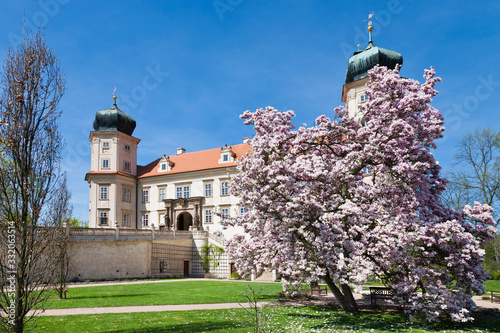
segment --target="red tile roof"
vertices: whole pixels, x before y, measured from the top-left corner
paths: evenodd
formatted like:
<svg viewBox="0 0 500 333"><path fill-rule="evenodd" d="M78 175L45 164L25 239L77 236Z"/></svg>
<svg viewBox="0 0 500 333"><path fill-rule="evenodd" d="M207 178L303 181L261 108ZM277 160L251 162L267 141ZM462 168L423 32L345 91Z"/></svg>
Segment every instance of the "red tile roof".
<svg viewBox="0 0 500 333"><path fill-rule="evenodd" d="M201 151L184 153L179 155L173 155L169 156L169 162L174 164L170 171L158 171L160 166L160 158L145 166L137 166L137 177L142 178L163 175L167 175L193 171L207 170L208 169L222 168L230 166L235 166L240 158L251 151L251 146L245 143L231 146L231 150L235 159L235 162L228 162L219 164L218 162L221 157L221 148L217 148Z"/></svg>

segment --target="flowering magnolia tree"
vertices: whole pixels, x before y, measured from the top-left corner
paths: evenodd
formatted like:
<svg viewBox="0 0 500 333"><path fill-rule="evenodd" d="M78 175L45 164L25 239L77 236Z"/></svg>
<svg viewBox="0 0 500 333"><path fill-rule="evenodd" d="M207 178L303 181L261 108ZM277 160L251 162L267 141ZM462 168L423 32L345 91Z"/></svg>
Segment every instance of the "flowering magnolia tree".
<svg viewBox="0 0 500 333"><path fill-rule="evenodd" d="M232 183L231 192L240 198L242 207L248 208L246 213L226 221L226 226L242 226L247 233L228 240L228 251L241 274L257 273L264 269L275 269L286 278L285 289L321 278L325 281L345 311L352 312L359 311L350 288L358 288L371 276L376 276L395 291L407 311L424 315L430 320L449 315L454 321L466 321L473 304L472 293L484 293L482 284L488 277L482 267L484 251L479 247L495 233L490 207L476 203L473 207L467 206L460 212L449 209L440 202L439 195L445 190L446 180L440 177L440 167L430 151L444 130L442 114L428 103L438 93L434 88L439 79L433 69L425 71L423 84L399 76L398 69L390 70L384 67L376 67L369 71L368 102L362 105L355 117L350 116L348 110L342 107L336 109L336 121L321 115L316 121L316 126L295 128L292 124L293 111L280 112L270 107L252 112L246 111L242 116L246 125L253 125L256 133L251 141L252 153L242 159L238 165L239 172Z"/></svg>

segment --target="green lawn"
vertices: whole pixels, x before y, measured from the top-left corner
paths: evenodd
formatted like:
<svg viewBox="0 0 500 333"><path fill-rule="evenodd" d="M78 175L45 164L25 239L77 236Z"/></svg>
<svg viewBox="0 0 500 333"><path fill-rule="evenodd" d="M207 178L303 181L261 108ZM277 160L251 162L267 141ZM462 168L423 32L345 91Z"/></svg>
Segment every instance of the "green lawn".
<svg viewBox="0 0 500 333"><path fill-rule="evenodd" d="M94 333L105 332L123 333L128 332L142 333L151 332L183 332L187 333L206 332L250 332L252 328L251 323L251 318L243 309L232 309L228 310L215 310L172 312L88 315L68 316L39 317L36 332L90 332ZM417 332L492 332L498 332L500 328L500 318L478 318L473 323L457 324L446 321L430 324L418 319L411 322L406 315L393 313L371 312L362 312L358 315L351 315L335 309L310 306L301 307L273 307L264 309L270 316L268 328L281 329L273 332Z"/></svg>
<svg viewBox="0 0 500 333"><path fill-rule="evenodd" d="M67 299L59 300L56 293L44 307L45 309L64 308L94 307L129 306L154 305L188 304L246 302L243 295L250 284L257 292L262 285L266 287L261 294L261 301L276 300L276 294L282 291L281 283L248 283L232 281L220 281L208 280L206 281L180 281L138 284L125 284L121 285L69 288Z"/></svg>
<svg viewBox="0 0 500 333"><path fill-rule="evenodd" d="M484 284L486 291L500 291L500 280L489 280L484 283Z"/></svg>
<svg viewBox="0 0 500 333"><path fill-rule="evenodd" d="M48 309L55 308L98 307L123 306L152 305L187 304L214 303L245 302L244 294L250 284L257 292L261 285L266 287L261 294L261 300L276 300L276 294L282 291L281 285L276 283L249 283L229 281L206 280L208 281L179 281L137 284L128 284L109 286L100 286L69 288L68 299L59 300L55 293L49 302L44 307ZM500 291L500 280L491 280L484 283L487 291L493 290Z"/></svg>

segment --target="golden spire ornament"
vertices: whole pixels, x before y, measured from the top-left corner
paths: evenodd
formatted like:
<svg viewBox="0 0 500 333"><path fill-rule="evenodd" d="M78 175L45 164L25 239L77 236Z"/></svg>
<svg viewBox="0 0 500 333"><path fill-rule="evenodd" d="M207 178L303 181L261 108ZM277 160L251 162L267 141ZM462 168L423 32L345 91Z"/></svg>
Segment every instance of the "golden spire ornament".
<svg viewBox="0 0 500 333"><path fill-rule="evenodd" d="M369 33L369 43L373 43L372 40L372 30L373 32L372 17L375 21L375 18L373 18L374 14L375 13L371 13L368 15L368 19L364 21L368 21L368 25L367 29Z"/></svg>
<svg viewBox="0 0 500 333"><path fill-rule="evenodd" d="M118 105L116 103L117 98L116 93L116 87L115 85L113 93L114 105L114 106Z"/></svg>

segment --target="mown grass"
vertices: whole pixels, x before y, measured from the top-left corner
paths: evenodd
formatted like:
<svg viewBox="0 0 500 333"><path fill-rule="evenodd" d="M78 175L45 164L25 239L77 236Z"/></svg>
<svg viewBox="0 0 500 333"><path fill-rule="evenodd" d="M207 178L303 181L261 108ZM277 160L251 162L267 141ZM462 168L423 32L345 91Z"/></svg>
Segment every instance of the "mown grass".
<svg viewBox="0 0 500 333"><path fill-rule="evenodd" d="M109 286L98 286L70 288L66 299L59 300L54 291L49 302L44 305L45 309L91 307L131 306L152 305L191 304L245 302L244 294L249 284L257 291L261 285L265 287L261 295L261 301L267 301L276 300L276 294L282 291L281 285L274 283L247 283L232 281L224 281L209 280L205 281L179 281L137 284L128 284ZM490 280L485 282L485 291L500 291L500 280Z"/></svg>
<svg viewBox="0 0 500 333"><path fill-rule="evenodd" d="M359 314L355 315L345 313L337 309L312 306L302 306L298 307L271 307L264 310L269 316L267 328L273 328L275 332L430 332L498 332L500 328L500 318L477 318L473 323L453 323L449 321L444 321L437 323L428 323L418 318L411 321L407 315L396 313L363 311ZM248 332L252 331L251 316L242 309L231 309L227 310L212 310L175 312L86 315L39 317L36 332L96 332L113 332L117 333L134 332L138 333L153 332Z"/></svg>
<svg viewBox="0 0 500 333"><path fill-rule="evenodd" d="M488 280L487 282L486 280L484 284L486 292L487 291L500 291L500 280Z"/></svg>
<svg viewBox="0 0 500 333"><path fill-rule="evenodd" d="M69 308L98 307L125 306L158 305L185 304L219 303L246 302L244 294L249 284L257 291L261 286L265 287L261 294L261 301L277 300L276 295L283 290L281 284L273 283L247 283L232 281L220 281L208 280L206 281L179 281L137 284L128 284L108 286L99 286L70 288L66 299L59 300L55 292L44 306L46 309Z"/></svg>

